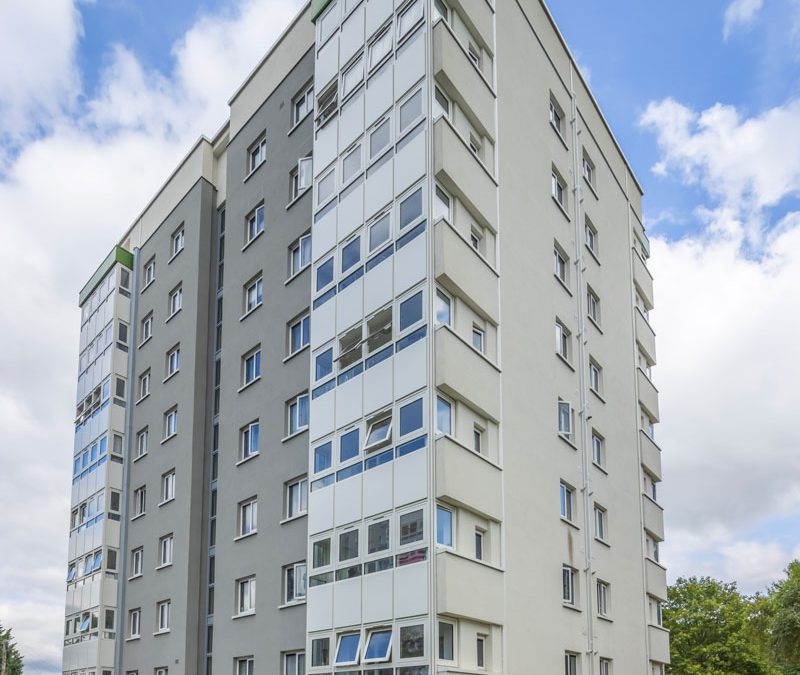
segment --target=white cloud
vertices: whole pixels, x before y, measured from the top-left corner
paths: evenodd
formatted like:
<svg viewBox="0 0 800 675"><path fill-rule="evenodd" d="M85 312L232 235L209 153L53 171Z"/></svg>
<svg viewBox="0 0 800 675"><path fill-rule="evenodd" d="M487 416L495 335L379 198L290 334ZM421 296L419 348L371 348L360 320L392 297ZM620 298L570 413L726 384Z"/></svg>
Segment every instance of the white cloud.
<svg viewBox="0 0 800 675"><path fill-rule="evenodd" d="M42 3L0 3L0 113L9 99L15 113L27 118L28 128L15 127L15 134L45 128L40 138L23 143L0 179L0 259L0 313L3 317L3 348L0 352L0 467L0 493L5 507L0 562L0 621L14 629L26 660L26 675L59 672L62 644L73 410L79 321L77 291L199 135L214 133L226 118L228 98L300 7L300 0L246 0L225 15L201 16L173 48L174 68L165 74L146 70L133 52L112 45L96 96L85 102L83 118L69 116L80 78L63 43L73 44L81 30L76 5L46 1L47 7L15 24L15 43L37 52L48 52L57 62L40 66L53 82L44 77L27 92L9 78L3 34L10 7L38 6ZM42 49L53 23L73 36ZM6 81L17 87L13 97L3 91ZM12 127L0 127L0 157L3 153L2 134ZM35 96L48 90L47 100Z"/></svg>
<svg viewBox="0 0 800 675"><path fill-rule="evenodd" d="M733 0L726 8L724 16L723 36L727 40L734 31L739 28L744 28L752 24L756 19L763 5L763 0Z"/></svg>
<svg viewBox="0 0 800 675"><path fill-rule="evenodd" d="M657 237L653 240L651 265L656 279L656 310L652 318L658 335L659 363L654 375L661 394L662 420L658 435L664 451L665 481L662 489L668 526L667 559L673 575L711 574L738 581L749 591L779 577L784 566L799 550L793 548L800 535L800 524L792 544L771 535L771 524L781 517L784 531L800 513L800 429L796 423L796 383L800 377L800 361L795 357L800 315L792 310L800 283L800 212L789 211L772 224L769 218L800 191L800 158L785 150L786 141L800 133L800 102L794 101L747 119L729 106L717 105L699 114L669 99L648 106L641 124L655 133L663 156L653 170L703 188L708 202L695 209L700 232L675 242Z"/></svg>

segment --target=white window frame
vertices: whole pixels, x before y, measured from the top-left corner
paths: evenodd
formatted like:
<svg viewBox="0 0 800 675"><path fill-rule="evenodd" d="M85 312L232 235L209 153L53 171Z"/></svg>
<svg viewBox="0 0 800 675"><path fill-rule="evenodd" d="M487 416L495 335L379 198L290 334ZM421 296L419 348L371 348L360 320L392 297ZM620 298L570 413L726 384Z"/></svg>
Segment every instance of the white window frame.
<svg viewBox="0 0 800 675"><path fill-rule="evenodd" d="M140 342L140 346L146 342L152 337L153 319L153 314L151 311L142 321L141 326L142 334L142 338Z"/></svg>
<svg viewBox="0 0 800 675"><path fill-rule="evenodd" d="M380 627L369 629L366 633L364 643L364 656L362 659L362 664L385 663L391 660L391 656L393 643L393 631L390 625L389 627ZM367 658L367 655L371 641L375 635L384 634L389 633L389 641L384 652L378 657Z"/></svg>
<svg viewBox="0 0 800 675"><path fill-rule="evenodd" d="M128 619L129 637L132 639L141 638L141 609L139 608L129 610Z"/></svg>
<svg viewBox="0 0 800 675"><path fill-rule="evenodd" d="M258 499L254 497L239 503L238 507L237 538L253 535L258 532Z"/></svg>
<svg viewBox="0 0 800 675"><path fill-rule="evenodd" d="M568 565L562 565L562 602L567 605L574 607L577 603L576 574L576 570Z"/></svg>
<svg viewBox="0 0 800 675"><path fill-rule="evenodd" d="M551 173L551 195L556 202L564 209L566 210L567 206L567 186L565 181L561 177L559 173L558 174L554 167Z"/></svg>
<svg viewBox="0 0 800 675"><path fill-rule="evenodd" d="M306 601L308 583L307 566L305 560L285 567L284 568L283 576L284 596L284 604L294 604ZM289 580L290 572L292 577L291 591L292 591L290 598L290 587Z"/></svg>
<svg viewBox="0 0 800 675"><path fill-rule="evenodd" d="M485 354L486 338L485 331L478 327L473 325L472 332L472 345L475 350L482 354Z"/></svg>
<svg viewBox="0 0 800 675"><path fill-rule="evenodd" d="M300 478L286 483L285 492L286 496L285 511L285 519L291 519L296 518L307 514L308 510L308 501L309 485L307 476L304 476ZM294 499L294 489L297 489L297 500ZM292 508L296 501L296 511Z"/></svg>
<svg viewBox="0 0 800 675"><path fill-rule="evenodd" d="M341 77L341 95L343 100L349 96L353 92L363 83L365 75L364 63L365 61L364 54L360 53L343 71Z"/></svg>
<svg viewBox="0 0 800 675"><path fill-rule="evenodd" d="M249 244L265 231L265 204L261 203L254 208L245 218L245 247Z"/></svg>
<svg viewBox="0 0 800 675"><path fill-rule="evenodd" d="M364 448L365 454L382 447L391 442L393 425L391 413L374 418L368 422L365 435ZM379 430L383 430L382 435L370 442L371 435Z"/></svg>
<svg viewBox="0 0 800 675"><path fill-rule="evenodd" d="M248 175L256 170L266 161L267 149L267 142L266 133L262 132L256 140L249 147L247 152L248 156L247 164L248 170Z"/></svg>
<svg viewBox="0 0 800 675"><path fill-rule="evenodd" d="M596 583L596 593L597 611L599 616L606 618L610 616L609 605L609 597L610 585L605 581L598 579Z"/></svg>
<svg viewBox="0 0 800 675"><path fill-rule="evenodd" d="M398 43L411 33L416 26L420 23L423 18L424 14L423 4L422 0L414 0L410 3L398 13L397 20L397 29Z"/></svg>
<svg viewBox="0 0 800 675"><path fill-rule="evenodd" d="M133 497L134 506L133 513L134 518L144 515L146 512L146 486L142 486L134 490Z"/></svg>
<svg viewBox="0 0 800 675"><path fill-rule="evenodd" d="M166 377L168 378L177 373L180 368L180 346L178 345L169 350L166 357Z"/></svg>
<svg viewBox="0 0 800 675"><path fill-rule="evenodd" d="M608 518L607 509L595 503L594 508L594 518L595 538L601 541L606 542L608 539Z"/></svg>
<svg viewBox="0 0 800 675"><path fill-rule="evenodd" d="M570 362L571 350L571 332L558 318L556 321L556 351L565 361Z"/></svg>
<svg viewBox="0 0 800 675"><path fill-rule="evenodd" d="M393 33L390 26L387 26L377 34L370 42L367 48L367 64L368 72L373 71L379 64L383 63L384 59L393 51Z"/></svg>
<svg viewBox="0 0 800 675"><path fill-rule="evenodd" d="M561 518L569 522L574 522L575 491L573 487L562 481L560 484L560 514Z"/></svg>
<svg viewBox="0 0 800 675"><path fill-rule="evenodd" d="M164 504L175 499L176 477L175 468L163 474L161 478L161 500L160 504Z"/></svg>
<svg viewBox="0 0 800 675"><path fill-rule="evenodd" d="M289 356L293 355L301 351L310 345L310 314L306 313L295 321L292 322L289 326ZM300 327L301 345L296 349L293 348L293 340L292 342L293 329L299 326ZM307 318L309 323L305 323ZM306 324L309 327L305 328Z"/></svg>
<svg viewBox="0 0 800 675"><path fill-rule="evenodd" d="M244 302L245 316L263 304L263 275L259 275L257 278L245 286L244 291ZM251 304L251 292L253 295L253 301Z"/></svg>
<svg viewBox="0 0 800 675"><path fill-rule="evenodd" d="M138 385L139 390L138 394L139 394L137 402L142 400L147 397L150 393L150 371L149 369L139 376L139 380Z"/></svg>
<svg viewBox="0 0 800 675"><path fill-rule="evenodd" d="M292 435L300 433L308 429L309 423L308 418L304 424L300 424L299 416L301 407L300 404L302 399L306 400L307 417L310 413L310 399L308 393L306 392L296 396L287 403L287 425L288 435Z"/></svg>
<svg viewBox="0 0 800 675"><path fill-rule="evenodd" d="M171 533L163 536L159 540L159 563L158 568L161 568L169 566L173 564L174 548L174 535Z"/></svg>
<svg viewBox="0 0 800 675"><path fill-rule="evenodd" d="M289 265L290 269L290 278L292 278L311 265L312 260L311 247L311 234L309 233L300 237L289 248L290 261ZM304 247L308 241L307 256L304 263ZM298 266L295 265L295 260L298 260Z"/></svg>
<svg viewBox="0 0 800 675"><path fill-rule="evenodd" d="M571 441L574 430L574 414L570 402L559 398L558 403L558 422L557 427L559 435ZM562 423L565 419L568 423L567 427L563 427ZM564 413L565 409L568 413L565 417Z"/></svg>
<svg viewBox="0 0 800 675"><path fill-rule="evenodd" d="M299 124L309 114L313 112L314 108L314 87L312 82L293 98L292 105L292 122L293 126Z"/></svg>
<svg viewBox="0 0 800 675"><path fill-rule="evenodd" d="M259 454L260 452L259 446L260 442L260 424L259 420L254 420L240 428L239 435L239 460L243 461ZM253 439L253 429L257 429L258 442L254 444Z"/></svg>
<svg viewBox="0 0 800 675"><path fill-rule="evenodd" d="M358 664L361 651L362 636L360 632L346 631L348 632L343 632L337 635L336 648L333 657L333 663L334 667L345 666L350 666ZM338 657L341 646L342 639L351 636L358 636L358 641L354 660L346 661L339 661Z"/></svg>
<svg viewBox="0 0 800 675"><path fill-rule="evenodd" d="M242 578L236 580L236 608L238 616L251 614L255 613L256 589L256 577L254 575Z"/></svg>
<svg viewBox="0 0 800 675"><path fill-rule="evenodd" d="M156 603L157 632L160 633L169 632L171 623L171 600L167 599Z"/></svg>
<svg viewBox="0 0 800 675"><path fill-rule="evenodd" d="M182 286L180 285L172 291L169 296L169 314L168 319L172 317L182 309Z"/></svg>
<svg viewBox="0 0 800 675"><path fill-rule="evenodd" d="M436 426L436 435L452 435L452 431L454 426L454 405L452 401L440 394L437 394L435 428ZM441 402L449 411L448 417L449 421L449 429L445 431L439 428L439 406Z"/></svg>
<svg viewBox="0 0 800 675"><path fill-rule="evenodd" d="M259 346L242 355L242 369L241 386L245 387L257 381L261 378L261 347Z"/></svg>
<svg viewBox="0 0 800 675"><path fill-rule="evenodd" d="M178 255L184 248L185 244L185 231L182 224L171 236L171 259Z"/></svg>
<svg viewBox="0 0 800 675"><path fill-rule="evenodd" d="M164 414L164 435L163 440L166 440L178 434L178 408L175 407Z"/></svg>
<svg viewBox="0 0 800 675"><path fill-rule="evenodd" d="M143 564L144 550L141 546L131 551L131 578L136 578L143 575Z"/></svg>
<svg viewBox="0 0 800 675"><path fill-rule="evenodd" d="M155 281L155 264L156 260L154 255L145 263L143 271L143 290Z"/></svg>

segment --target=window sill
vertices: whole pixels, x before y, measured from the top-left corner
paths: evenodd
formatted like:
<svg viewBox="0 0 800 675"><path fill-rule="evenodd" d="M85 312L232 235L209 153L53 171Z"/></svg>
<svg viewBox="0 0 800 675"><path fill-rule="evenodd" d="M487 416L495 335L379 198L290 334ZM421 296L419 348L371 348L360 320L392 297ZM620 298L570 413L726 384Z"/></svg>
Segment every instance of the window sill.
<svg viewBox="0 0 800 675"><path fill-rule="evenodd" d="M140 640L140 637L142 636L132 636L125 639L125 642L132 642Z"/></svg>
<svg viewBox="0 0 800 675"><path fill-rule="evenodd" d="M162 445L166 443L172 439L177 436L177 432L164 437L160 442L161 446Z"/></svg>
<svg viewBox="0 0 800 675"><path fill-rule="evenodd" d="M176 259L184 249L182 246L177 252L173 253L171 257L166 261L168 265L172 263L174 259Z"/></svg>
<svg viewBox="0 0 800 675"><path fill-rule="evenodd" d="M290 523L303 518L307 517L307 511L299 514L285 518L279 521L279 525L282 525Z"/></svg>
<svg viewBox="0 0 800 675"><path fill-rule="evenodd" d="M585 242L584 246L591 256L599 266L602 266L602 263L601 263L597 253L587 244Z"/></svg>
<svg viewBox="0 0 800 675"><path fill-rule="evenodd" d="M279 605L278 608L280 610L306 605L306 599L304 599L290 602Z"/></svg>
<svg viewBox="0 0 800 675"><path fill-rule="evenodd" d="M556 197L551 194L551 198L553 202L568 222L571 222L571 218L566 209L556 198ZM564 189L566 192L566 185Z"/></svg>
<svg viewBox="0 0 800 675"><path fill-rule="evenodd" d="M593 460L592 463L593 466L603 473L603 474L608 475L608 470L602 465Z"/></svg>
<svg viewBox="0 0 800 675"><path fill-rule="evenodd" d="M604 334L602 329L597 321L590 316L588 314L587 317L589 320L600 333L600 334Z"/></svg>
<svg viewBox="0 0 800 675"><path fill-rule="evenodd" d="M144 574L141 573L128 577L128 582L130 582L139 579L143 577L143 575Z"/></svg>
<svg viewBox="0 0 800 675"><path fill-rule="evenodd" d="M157 504L159 508L168 504L174 501L175 501L175 497L171 497L171 498L162 501Z"/></svg>
<svg viewBox="0 0 800 675"><path fill-rule="evenodd" d="M564 435L560 433L557 433L558 438L569 446L574 450L577 452L578 448L572 440Z"/></svg>
<svg viewBox="0 0 800 675"><path fill-rule="evenodd" d="M147 456L149 454L146 452L143 453L135 457L132 461L134 464Z"/></svg>
<svg viewBox="0 0 800 675"><path fill-rule="evenodd" d="M285 208L286 212L299 201L301 200L303 196L311 190L311 187L307 187L299 191L297 195L288 202Z"/></svg>
<svg viewBox="0 0 800 675"><path fill-rule="evenodd" d="M240 322L243 321L252 314L263 305L263 301L261 302L260 302L252 308L246 311L239 319Z"/></svg>
<svg viewBox="0 0 800 675"><path fill-rule="evenodd" d="M173 562L169 562L158 566L156 566L155 570L157 571L169 568L173 566Z"/></svg>
<svg viewBox="0 0 800 675"><path fill-rule="evenodd" d="M265 230L263 228L251 239L245 243L243 247L241 248L241 252L244 252L246 250L263 235Z"/></svg>
<svg viewBox="0 0 800 675"><path fill-rule="evenodd" d="M563 516L560 516L560 520L564 523L572 528L573 528L579 532L580 528L577 524Z"/></svg>
<svg viewBox="0 0 800 675"><path fill-rule="evenodd" d="M242 459L238 460L234 465L238 467L260 456L260 451L256 451L247 456Z"/></svg>
<svg viewBox="0 0 800 675"><path fill-rule="evenodd" d="M604 397L596 390L590 387L590 391L593 395L595 397L601 402L606 405L606 401Z"/></svg>
<svg viewBox="0 0 800 675"><path fill-rule="evenodd" d="M570 603L567 602L562 600L562 607L569 610L579 613L583 612L582 611L581 609L574 604Z"/></svg>
<svg viewBox="0 0 800 675"><path fill-rule="evenodd" d="M137 348L140 349L148 343L152 338L152 334L149 336L141 342L139 343Z"/></svg>
<svg viewBox="0 0 800 675"><path fill-rule="evenodd" d="M284 282L284 286L287 286L291 282L301 275L306 269L310 268L311 264L312 263L308 263L302 267L296 272L288 277Z"/></svg>
<svg viewBox="0 0 800 675"><path fill-rule="evenodd" d="M232 620L242 619L245 618L255 616L256 613L254 609L250 611L244 612L231 616Z"/></svg>
<svg viewBox="0 0 800 675"><path fill-rule="evenodd" d="M287 137L292 135L295 130L313 113L313 109L307 112L299 119L292 126L287 133Z"/></svg>
<svg viewBox="0 0 800 675"><path fill-rule="evenodd" d="M249 181L249 180L262 166L266 164L266 157L257 165L250 170L243 179L243 184ZM255 146L250 146L253 147Z"/></svg>
<svg viewBox="0 0 800 675"><path fill-rule="evenodd" d="M165 320L165 324L170 322L173 318L181 312L182 308L182 307L177 310L168 316Z"/></svg>
<svg viewBox="0 0 800 675"><path fill-rule="evenodd" d="M243 385L238 389L237 388L237 393L240 393L252 386L258 382L262 380L260 375Z"/></svg>
<svg viewBox="0 0 800 675"><path fill-rule="evenodd" d="M554 273L553 275L556 280L572 298L573 294L569 287L567 285L558 275Z"/></svg>
<svg viewBox="0 0 800 675"><path fill-rule="evenodd" d="M234 537L233 541L236 542L242 541L254 536L258 533L258 529L252 531L245 534L237 535L239 536Z"/></svg>
<svg viewBox="0 0 800 675"><path fill-rule="evenodd" d="M179 373L181 371L178 369L169 374L162 380L162 384L163 384L167 382Z"/></svg>
<svg viewBox="0 0 800 675"><path fill-rule="evenodd" d="M152 279L144 285L140 291L140 295L144 293L147 289L153 285L155 281L155 277Z"/></svg>
<svg viewBox="0 0 800 675"><path fill-rule="evenodd" d="M153 637L169 634L171 631L171 629L162 629L164 630L160 630L153 632Z"/></svg>
<svg viewBox="0 0 800 675"><path fill-rule="evenodd" d="M609 623L613 623L613 619L606 615L598 614L597 617L598 619Z"/></svg>
<svg viewBox="0 0 800 675"><path fill-rule="evenodd" d="M308 431L308 426L298 430L288 435L281 439L281 443L287 442L292 439L299 436Z"/></svg>
<svg viewBox="0 0 800 675"><path fill-rule="evenodd" d="M611 548L611 544L606 540L595 536L594 541L610 549Z"/></svg>
<svg viewBox="0 0 800 675"><path fill-rule="evenodd" d="M597 192L596 187L587 179L586 175L582 173L582 177L583 181L588 187L595 198L599 201L599 196Z"/></svg>
<svg viewBox="0 0 800 675"><path fill-rule="evenodd" d="M309 349L310 345L308 343L296 351L290 354L282 360L283 365L288 362L303 352Z"/></svg>
<svg viewBox="0 0 800 675"><path fill-rule="evenodd" d="M556 352L556 355L561 362L571 370L575 373L575 367L571 364L567 358L563 356L560 352Z"/></svg>
<svg viewBox="0 0 800 675"><path fill-rule="evenodd" d="M559 129L555 125L551 120L549 124L562 144L565 150L570 151L566 140Z"/></svg>
<svg viewBox="0 0 800 675"><path fill-rule="evenodd" d="M132 517L131 517L130 521L133 522L144 517L146 514L146 512L142 512L142 513L135 515Z"/></svg>
<svg viewBox="0 0 800 675"><path fill-rule="evenodd" d="M148 393L142 396L138 399L136 400L134 405L137 406L142 402L149 398L150 395L149 391Z"/></svg>

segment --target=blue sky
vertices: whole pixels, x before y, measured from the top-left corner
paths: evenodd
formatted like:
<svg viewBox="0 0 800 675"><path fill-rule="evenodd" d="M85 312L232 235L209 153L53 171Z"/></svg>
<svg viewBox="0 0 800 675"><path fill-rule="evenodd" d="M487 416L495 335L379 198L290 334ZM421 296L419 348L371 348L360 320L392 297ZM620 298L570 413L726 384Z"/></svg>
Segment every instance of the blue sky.
<svg viewBox="0 0 800 675"><path fill-rule="evenodd" d="M664 453L664 479L659 496L666 509L667 538L662 553L671 575L710 574L756 591L778 578L790 558L800 556L800 430L795 423L800 362L796 356L800 267L800 0L673 0L669 2L552 0L550 6L645 191L645 212L652 241L659 361L652 375L661 395L662 419L656 434ZM14 627L28 659L28 674L60 672L72 412L78 332L77 290L201 132L211 136L225 119L227 99L295 13L299 0L29 0L0 3L0 240L0 286L14 291L0 295L3 341L0 353L0 505L4 512L0 566L0 621ZM54 487L33 494L27 486L41 483Z"/></svg>

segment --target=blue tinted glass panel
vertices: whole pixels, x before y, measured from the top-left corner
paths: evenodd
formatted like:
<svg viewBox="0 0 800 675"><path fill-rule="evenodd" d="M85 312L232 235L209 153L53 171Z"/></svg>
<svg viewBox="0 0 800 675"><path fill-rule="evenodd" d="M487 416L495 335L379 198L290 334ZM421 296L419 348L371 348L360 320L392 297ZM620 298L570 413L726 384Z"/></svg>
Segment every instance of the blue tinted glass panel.
<svg viewBox="0 0 800 675"><path fill-rule="evenodd" d="M316 283L316 290L318 291L330 284L333 280L334 265L333 258L331 258L323 263L317 268Z"/></svg>
<svg viewBox="0 0 800 675"><path fill-rule="evenodd" d="M342 273L344 273L360 261L361 253L361 238L359 236L342 248Z"/></svg>
<svg viewBox="0 0 800 675"><path fill-rule="evenodd" d="M400 227L401 229L412 223L416 219L422 215L422 189L420 188L401 202L400 209Z"/></svg>
<svg viewBox="0 0 800 675"><path fill-rule="evenodd" d="M423 424L423 402L421 398L400 408L400 436L404 436L422 428Z"/></svg>
<svg viewBox="0 0 800 675"><path fill-rule="evenodd" d="M355 429L342 436L340 439L340 461L343 462L358 456L359 452L359 430Z"/></svg>
<svg viewBox="0 0 800 675"><path fill-rule="evenodd" d="M332 444L330 441L314 449L314 468L315 474L330 468L332 464Z"/></svg>
<svg viewBox="0 0 800 675"><path fill-rule="evenodd" d="M315 363L315 377L317 381L331 374L333 370L333 349L331 348L316 356Z"/></svg>
<svg viewBox="0 0 800 675"><path fill-rule="evenodd" d="M402 331L422 319L423 310L422 297L422 291L420 291L400 304L400 324L399 329Z"/></svg>

